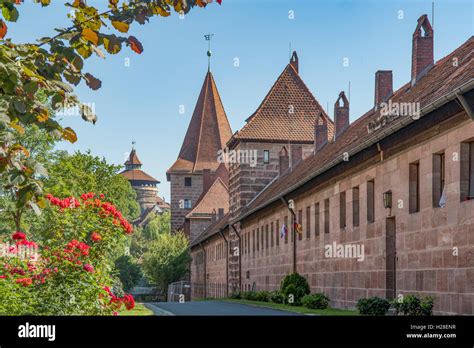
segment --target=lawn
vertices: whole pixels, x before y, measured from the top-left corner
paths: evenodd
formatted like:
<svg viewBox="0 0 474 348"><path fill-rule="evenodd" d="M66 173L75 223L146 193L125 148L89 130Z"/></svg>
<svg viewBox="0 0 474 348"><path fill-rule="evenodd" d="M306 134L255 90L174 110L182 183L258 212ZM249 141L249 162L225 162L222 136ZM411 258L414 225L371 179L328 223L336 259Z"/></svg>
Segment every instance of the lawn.
<svg viewBox="0 0 474 348"><path fill-rule="evenodd" d="M144 304L140 303L135 303L135 308L131 310L123 310L119 312L119 316L149 316L153 315L153 312L144 306Z"/></svg>
<svg viewBox="0 0 474 348"><path fill-rule="evenodd" d="M264 307L288 311L295 312L303 314L312 314L324 316L356 316L360 314L355 310L348 310L332 308L328 308L323 310L319 309L309 309L305 307L299 306L292 306L284 304L274 303L270 302L254 301L238 299L223 299L226 301Z"/></svg>

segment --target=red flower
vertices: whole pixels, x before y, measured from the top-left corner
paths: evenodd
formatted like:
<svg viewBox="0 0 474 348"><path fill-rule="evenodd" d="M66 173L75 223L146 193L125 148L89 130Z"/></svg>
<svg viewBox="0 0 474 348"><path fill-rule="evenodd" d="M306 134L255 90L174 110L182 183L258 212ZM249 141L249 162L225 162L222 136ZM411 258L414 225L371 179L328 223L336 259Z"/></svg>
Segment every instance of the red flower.
<svg viewBox="0 0 474 348"><path fill-rule="evenodd" d="M0 279L5 279L6 277L6 275L0 275Z"/></svg>
<svg viewBox="0 0 474 348"><path fill-rule="evenodd" d="M88 272L92 273L94 272L94 268L93 266L89 264L85 264L84 267L84 269Z"/></svg>
<svg viewBox="0 0 474 348"><path fill-rule="evenodd" d="M23 232L17 231L13 234L12 235L12 239L17 240L24 240L26 239L26 235Z"/></svg>
<svg viewBox="0 0 474 348"><path fill-rule="evenodd" d="M102 200L103 198L104 200L105 196L104 194L100 194L99 196Z"/></svg>
<svg viewBox="0 0 474 348"><path fill-rule="evenodd" d="M22 284L24 286L28 286L32 284L32 278L18 278L20 279L16 279L16 283Z"/></svg>
<svg viewBox="0 0 474 348"><path fill-rule="evenodd" d="M129 310L133 309L135 306L135 304L133 296L130 294L126 294L122 299L122 301L125 305L126 309Z"/></svg>
<svg viewBox="0 0 474 348"><path fill-rule="evenodd" d="M102 236L98 233L97 232L93 232L91 235L91 237L92 241L96 242L102 240Z"/></svg>

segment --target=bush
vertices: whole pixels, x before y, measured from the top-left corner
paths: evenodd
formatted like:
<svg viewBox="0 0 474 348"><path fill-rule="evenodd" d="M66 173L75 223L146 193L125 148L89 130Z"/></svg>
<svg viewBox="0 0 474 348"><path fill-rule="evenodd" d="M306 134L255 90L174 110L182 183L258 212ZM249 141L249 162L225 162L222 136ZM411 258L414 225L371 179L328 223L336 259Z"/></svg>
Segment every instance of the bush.
<svg viewBox="0 0 474 348"><path fill-rule="evenodd" d="M328 306L329 302L329 298L322 293L316 293L318 294L313 294L307 295L302 298L301 302L306 308L315 309L326 309Z"/></svg>
<svg viewBox="0 0 474 348"><path fill-rule="evenodd" d="M252 291L245 291L247 292L242 292L241 297L242 299L247 300L254 301L256 298L256 292Z"/></svg>
<svg viewBox="0 0 474 348"><path fill-rule="evenodd" d="M378 297L373 297L369 298L363 298L359 299L356 306L360 314L366 315L370 315L381 316L386 315L386 314L390 307L390 303L388 300Z"/></svg>
<svg viewBox="0 0 474 348"><path fill-rule="evenodd" d="M282 281L281 284L280 292L284 295L285 299L285 303L292 305L301 305L301 299L306 295L310 294L310 288L308 283L306 279L302 276L297 273L292 273L285 276ZM293 300L291 302L291 295Z"/></svg>
<svg viewBox="0 0 474 348"><path fill-rule="evenodd" d="M123 217L121 212L109 202L105 202L102 195L97 197L94 193L82 194L80 200L73 197L60 199L51 195L46 195L50 205L48 210L49 232L48 237L38 243L27 239L26 234L17 231L6 242L10 244L9 255L0 256L0 315L110 315L120 310L124 306L128 309L135 307L132 295L123 294L120 283L111 274L115 252L127 239L127 235L132 234L132 227ZM25 247L34 259L24 256Z"/></svg>
<svg viewBox="0 0 474 348"><path fill-rule="evenodd" d="M231 293L229 297L231 299L241 299L242 297L242 292L238 291L235 291Z"/></svg>
<svg viewBox="0 0 474 348"><path fill-rule="evenodd" d="M397 315L414 316L432 316L433 305L434 305L432 297L426 297L421 299L414 295L406 295L401 301L398 299L393 300L392 303Z"/></svg>
<svg viewBox="0 0 474 348"><path fill-rule="evenodd" d="M281 292L277 290L277 291L270 292L269 297L269 301L275 303L279 303L283 304L285 301L285 297Z"/></svg>
<svg viewBox="0 0 474 348"><path fill-rule="evenodd" d="M269 300L270 292L266 291L257 291L255 294L255 301L268 302L269 302Z"/></svg>

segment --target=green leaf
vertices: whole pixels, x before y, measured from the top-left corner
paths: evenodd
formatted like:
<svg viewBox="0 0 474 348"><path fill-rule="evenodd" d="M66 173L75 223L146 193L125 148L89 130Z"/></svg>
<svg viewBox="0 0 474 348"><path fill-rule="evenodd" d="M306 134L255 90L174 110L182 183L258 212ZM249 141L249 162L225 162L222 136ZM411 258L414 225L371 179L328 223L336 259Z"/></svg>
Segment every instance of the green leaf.
<svg viewBox="0 0 474 348"><path fill-rule="evenodd" d="M26 103L22 100L15 100L14 102L14 106L16 110L20 113L24 114L26 111Z"/></svg>
<svg viewBox="0 0 474 348"><path fill-rule="evenodd" d="M16 22L19 16L18 10L16 8L12 3L3 3L2 14L3 16L7 21Z"/></svg>

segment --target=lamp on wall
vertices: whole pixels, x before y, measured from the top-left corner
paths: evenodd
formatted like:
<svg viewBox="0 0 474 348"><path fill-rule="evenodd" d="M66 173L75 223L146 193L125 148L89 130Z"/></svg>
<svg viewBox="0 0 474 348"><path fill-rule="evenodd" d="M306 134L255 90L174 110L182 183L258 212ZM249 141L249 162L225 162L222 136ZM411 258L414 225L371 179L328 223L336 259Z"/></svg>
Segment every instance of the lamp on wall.
<svg viewBox="0 0 474 348"><path fill-rule="evenodd" d="M383 198L384 208L386 209L390 209L389 217L391 215L392 201L392 191L390 190L387 191L383 193Z"/></svg>

